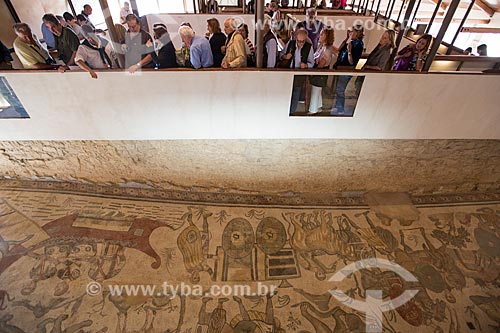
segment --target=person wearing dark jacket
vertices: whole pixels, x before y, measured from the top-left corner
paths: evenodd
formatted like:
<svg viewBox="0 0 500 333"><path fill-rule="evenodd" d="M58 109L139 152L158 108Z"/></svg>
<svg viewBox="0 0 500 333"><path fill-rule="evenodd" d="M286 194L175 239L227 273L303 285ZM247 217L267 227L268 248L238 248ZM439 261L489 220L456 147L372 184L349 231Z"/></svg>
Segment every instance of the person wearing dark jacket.
<svg viewBox="0 0 500 333"><path fill-rule="evenodd" d="M12 64L10 63L14 60L13 59L10 54L10 50L0 41L0 69L12 69Z"/></svg>
<svg viewBox="0 0 500 333"><path fill-rule="evenodd" d="M166 26L162 23L155 23L153 27L155 43L155 51L151 53L152 58L156 69L167 68L172 68L177 67L175 48L172 42Z"/></svg>
<svg viewBox="0 0 500 333"><path fill-rule="evenodd" d="M221 31L220 23L216 18L212 18L207 21L207 31L206 36L209 40L213 56L214 67L221 67L221 64L224 57L224 53L222 51L227 39L225 35Z"/></svg>

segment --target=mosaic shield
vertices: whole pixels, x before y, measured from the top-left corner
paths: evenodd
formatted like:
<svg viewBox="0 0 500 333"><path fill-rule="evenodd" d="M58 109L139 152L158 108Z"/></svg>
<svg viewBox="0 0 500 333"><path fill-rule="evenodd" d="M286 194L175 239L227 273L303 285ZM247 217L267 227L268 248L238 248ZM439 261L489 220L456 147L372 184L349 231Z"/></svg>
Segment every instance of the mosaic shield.
<svg viewBox="0 0 500 333"><path fill-rule="evenodd" d="M269 254L273 254L281 250L285 244L286 240L286 231L283 225L280 221L273 217L267 217L262 219L257 228L256 235L257 241L257 245L264 253Z"/></svg>
<svg viewBox="0 0 500 333"><path fill-rule="evenodd" d="M252 226L246 219L240 218L235 218L228 223L223 232L222 241L222 246L225 252L229 257L237 259L246 257L251 253L253 246L255 242L255 238Z"/></svg>

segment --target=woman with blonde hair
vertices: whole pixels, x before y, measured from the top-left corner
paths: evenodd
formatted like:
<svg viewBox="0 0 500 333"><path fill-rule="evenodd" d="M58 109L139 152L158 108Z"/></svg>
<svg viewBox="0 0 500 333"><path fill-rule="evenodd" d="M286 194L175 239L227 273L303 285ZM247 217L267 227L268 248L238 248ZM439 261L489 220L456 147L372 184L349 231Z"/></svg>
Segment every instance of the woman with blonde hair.
<svg viewBox="0 0 500 333"><path fill-rule="evenodd" d="M314 59L315 63L314 67L320 69L329 68L331 63L333 54L336 50L333 45L334 41L334 32L333 27L328 26L323 28L321 32L320 32L318 49L314 54ZM313 75L310 77L311 93L309 109L308 115L315 114L321 112L322 102L322 88L326 86L328 75Z"/></svg>
<svg viewBox="0 0 500 333"><path fill-rule="evenodd" d="M365 64L362 69L367 70L376 70L378 71L385 70L390 57L391 52L395 45L395 30L386 30L383 34L378 44L369 55Z"/></svg>

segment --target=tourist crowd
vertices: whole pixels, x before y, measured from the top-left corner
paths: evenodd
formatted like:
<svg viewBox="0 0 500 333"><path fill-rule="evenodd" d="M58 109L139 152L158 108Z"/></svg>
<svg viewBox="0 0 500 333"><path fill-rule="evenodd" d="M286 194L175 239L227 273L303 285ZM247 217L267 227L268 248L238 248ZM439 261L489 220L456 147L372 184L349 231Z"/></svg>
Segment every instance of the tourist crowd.
<svg viewBox="0 0 500 333"><path fill-rule="evenodd" d="M91 21L92 7L85 4L81 13L75 17L67 12L60 16L45 14L42 18L43 44L27 23L16 23L13 28L17 36L13 44L15 52L25 69L56 69L64 73L71 66L78 66L89 73L92 78L98 78L95 70L123 68L132 73L142 68L161 68L189 67L194 69L216 67L225 69L256 66L256 48L249 38L249 30L246 24L238 24L235 18L225 19L222 27L216 18L207 19L207 30L204 34L195 32L188 22L182 23L177 30L182 42L179 49L174 46L166 25L160 22L152 24L153 37L141 27L142 20L131 12L129 3L125 2L120 14L121 24L115 25L117 37L112 41L102 30L96 29ZM355 69L365 50L363 25L356 25L348 30L345 38L338 46L334 46L334 30L317 19L315 8L308 8L305 21L296 23L290 35L283 40L283 22L277 2L272 1L267 7L264 23L263 68L322 69ZM397 54L394 66L390 63L390 56L395 46L395 31L387 30L383 34L377 46L370 52L362 70L378 71L391 69L402 71L422 71L433 36L427 34L420 37L416 42L401 49ZM310 93L309 114L320 112L322 105L322 88L326 86L327 75L296 76L293 84L290 114L295 113L300 98L303 94L305 81L310 82ZM332 112L341 114L344 108L345 90L352 76L343 74L336 82L336 100ZM8 49L1 43L0 69L11 69L12 58ZM208 1L212 13L218 12L217 1ZM360 90L361 82L358 77L355 88Z"/></svg>

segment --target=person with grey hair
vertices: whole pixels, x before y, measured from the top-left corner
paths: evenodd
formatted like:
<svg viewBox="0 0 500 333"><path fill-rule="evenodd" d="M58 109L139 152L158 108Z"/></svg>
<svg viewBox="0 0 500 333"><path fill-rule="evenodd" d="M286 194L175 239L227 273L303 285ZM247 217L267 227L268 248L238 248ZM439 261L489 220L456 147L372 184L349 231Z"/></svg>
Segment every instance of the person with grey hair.
<svg viewBox="0 0 500 333"><path fill-rule="evenodd" d="M263 61L263 68L272 68L276 67L278 54L278 48L277 39L273 32L271 28L271 20L272 22L271 16L265 15L264 32L264 39L263 46L264 44L263 52L264 50Z"/></svg>
<svg viewBox="0 0 500 333"><path fill-rule="evenodd" d="M103 39L92 31L85 33L85 39L79 47L75 59L76 64L82 69L88 72L92 78L97 79L97 75L94 69L111 69L113 66L113 55L109 51L109 47L106 51L106 44Z"/></svg>
<svg viewBox="0 0 500 333"><path fill-rule="evenodd" d="M126 67L131 74L143 67L151 67L152 59L151 53L154 52L154 45L151 36L145 31L141 29L140 23L138 17L134 14L130 14L126 16L126 21L129 28L125 36L125 69Z"/></svg>
<svg viewBox="0 0 500 333"><path fill-rule="evenodd" d="M285 53L282 57L282 59L290 61L289 68L298 69L308 69L313 68L314 64L315 64L314 55L312 44L308 42L308 32L304 29L298 29L295 34L295 39L291 39L287 44ZM299 101L302 90L303 91L306 79L306 76L302 75L295 75L293 83L292 94L289 114L293 115L296 111Z"/></svg>
<svg viewBox="0 0 500 333"><path fill-rule="evenodd" d="M50 69L57 69L59 66L55 64L55 62L46 48L39 42L37 37L33 34L29 25L25 23L17 23L12 27L17 36L13 44L15 52L25 69L39 69L43 70Z"/></svg>
<svg viewBox="0 0 500 333"><path fill-rule="evenodd" d="M307 15L306 20L303 21L304 27L308 33L308 37L312 40L314 50L317 50L320 34L324 27L323 23L317 19L317 12L315 8L308 8L307 11Z"/></svg>
<svg viewBox="0 0 500 333"><path fill-rule="evenodd" d="M125 24L127 15L131 14L133 13L130 7L130 6L129 2L125 2L124 1L123 6L120 11L120 20L121 24Z"/></svg>
<svg viewBox="0 0 500 333"><path fill-rule="evenodd" d="M225 56L222 62L222 68L229 68L246 67L247 63L246 44L243 38L236 30L236 20L233 18L227 18L224 23L224 31L227 36Z"/></svg>
<svg viewBox="0 0 500 333"><path fill-rule="evenodd" d="M209 41L205 38L200 36L196 36L192 28L188 26L181 26L178 31L182 41L185 45L189 47L190 59L193 68L197 69L202 68L212 67L214 63L213 58L211 47Z"/></svg>
<svg viewBox="0 0 500 333"><path fill-rule="evenodd" d="M52 32L55 38L55 47L57 50L59 55L59 59L63 61L66 66L74 65L74 59L78 48L80 44L80 42L77 36L72 29L67 27L63 27L57 18L57 17L52 14L45 14L42 19L47 28Z"/></svg>

